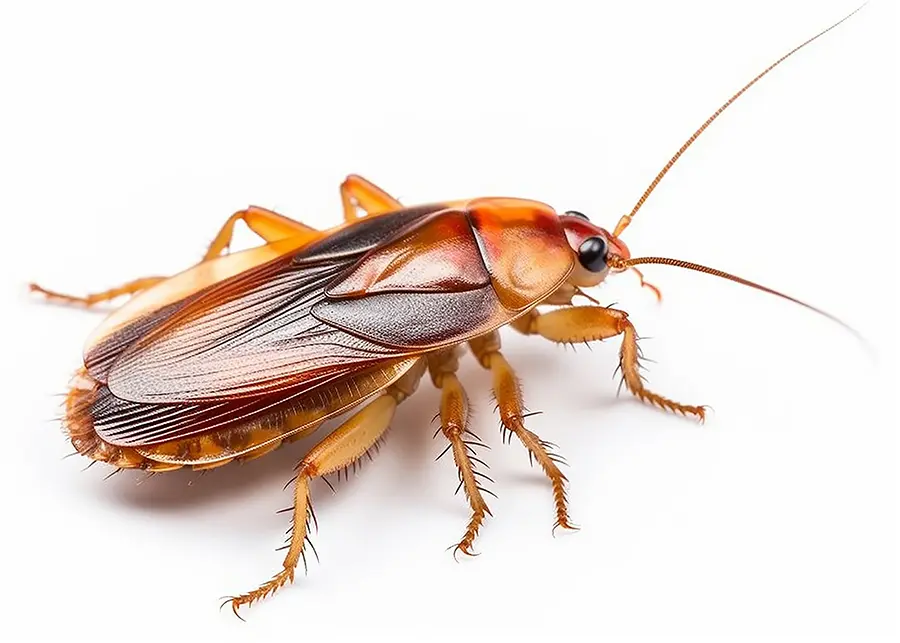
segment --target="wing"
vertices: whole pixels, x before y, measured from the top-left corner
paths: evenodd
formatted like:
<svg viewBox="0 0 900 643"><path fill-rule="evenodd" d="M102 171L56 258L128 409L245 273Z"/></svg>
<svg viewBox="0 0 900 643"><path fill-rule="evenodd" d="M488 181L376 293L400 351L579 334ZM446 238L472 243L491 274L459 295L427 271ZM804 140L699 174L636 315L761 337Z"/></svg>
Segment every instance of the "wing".
<svg viewBox="0 0 900 643"><path fill-rule="evenodd" d="M411 367L416 359L401 359L380 364L376 367L325 381L313 388L302 386L274 393L208 403L157 404L132 402L115 397L106 386L98 383L95 388L82 402L67 410L67 422L73 427L88 427L105 441L119 446L138 447L166 445L164 450L153 449L152 459L158 459L161 452L170 452L167 461L187 461L190 454L196 456L196 445L185 441L202 434L210 434L212 441L238 455L249 447L259 446L258 432L282 439L355 405L397 379Z"/></svg>
<svg viewBox="0 0 900 643"><path fill-rule="evenodd" d="M107 383L114 396L136 402L171 402L208 401L263 394L294 387L302 383L311 386L340 372L395 355L393 351L328 326L309 314L311 308L323 299L325 286L346 266L347 261L328 261L315 266L297 267L290 255L247 272L206 292L203 296L187 303L148 334L141 337L117 357L109 371Z"/></svg>
<svg viewBox="0 0 900 643"><path fill-rule="evenodd" d="M506 323L512 316L497 299L466 213L457 209L429 213L402 211L403 217L384 216L347 228L342 239L335 235L219 283L191 298L120 353L108 369L107 384L113 397L137 403L213 402L290 390L307 390L367 366L461 341ZM382 243L360 243L379 225Z"/></svg>
<svg viewBox="0 0 900 643"><path fill-rule="evenodd" d="M295 251L311 242L315 236L322 238L313 253L307 253L307 257L314 255L320 259L351 261L372 248L380 241L425 215L443 208L440 204L407 209L384 218L376 224L367 219L353 224L322 232L314 231L247 250L205 261L137 295L106 318L88 340L84 354L84 361L90 375L98 381L105 383L113 361L136 341L158 327L176 313L208 294L210 290L229 279Z"/></svg>
<svg viewBox="0 0 900 643"><path fill-rule="evenodd" d="M257 266L267 263L308 243L310 234L281 240L258 247L209 260L184 271L137 295L108 316L89 338L84 353L84 361L90 375L99 382L106 382L108 371L116 357L126 348L166 320L210 286Z"/></svg>

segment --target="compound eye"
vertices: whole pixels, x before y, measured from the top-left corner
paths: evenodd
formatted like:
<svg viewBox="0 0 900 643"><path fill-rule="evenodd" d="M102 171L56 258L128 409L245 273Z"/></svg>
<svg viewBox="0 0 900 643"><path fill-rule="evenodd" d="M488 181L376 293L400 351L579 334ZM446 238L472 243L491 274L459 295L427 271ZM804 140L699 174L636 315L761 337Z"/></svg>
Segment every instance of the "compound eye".
<svg viewBox="0 0 900 643"><path fill-rule="evenodd" d="M563 214L573 216L589 221L589 218L584 214L578 211L577 211L571 210L573 211L567 211Z"/></svg>
<svg viewBox="0 0 900 643"><path fill-rule="evenodd" d="M587 239L580 245L578 252L578 257L579 261L584 268L592 272L601 272L607 267L608 247L607 241L603 237L595 236Z"/></svg>

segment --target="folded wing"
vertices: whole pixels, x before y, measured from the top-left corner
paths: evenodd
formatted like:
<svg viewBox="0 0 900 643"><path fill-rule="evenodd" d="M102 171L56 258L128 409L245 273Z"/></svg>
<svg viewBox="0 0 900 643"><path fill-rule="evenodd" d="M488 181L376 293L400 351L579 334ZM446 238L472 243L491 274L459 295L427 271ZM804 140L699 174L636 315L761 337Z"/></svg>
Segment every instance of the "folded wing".
<svg viewBox="0 0 900 643"><path fill-rule="evenodd" d="M386 215L348 227L344 244L338 235L245 271L194 295L115 357L105 380L113 397L137 403L207 403L246 397L258 397L280 391L302 391L368 366L458 342L504 324L512 317L498 302L465 211L418 212L398 220ZM372 238L373 242L359 245L359 238ZM368 228L382 226L380 235Z"/></svg>

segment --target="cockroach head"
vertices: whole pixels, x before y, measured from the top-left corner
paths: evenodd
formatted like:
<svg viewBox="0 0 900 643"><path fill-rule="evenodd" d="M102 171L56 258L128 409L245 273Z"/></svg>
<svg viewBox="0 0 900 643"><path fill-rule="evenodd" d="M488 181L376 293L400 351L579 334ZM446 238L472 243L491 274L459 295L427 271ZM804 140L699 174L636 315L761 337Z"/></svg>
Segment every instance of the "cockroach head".
<svg viewBox="0 0 900 643"><path fill-rule="evenodd" d="M577 264L569 280L575 286L588 287L597 285L603 281L609 272L610 261L626 260L631 257L627 245L607 230L592 223L585 214L575 211L566 211L560 218L569 244L577 257Z"/></svg>

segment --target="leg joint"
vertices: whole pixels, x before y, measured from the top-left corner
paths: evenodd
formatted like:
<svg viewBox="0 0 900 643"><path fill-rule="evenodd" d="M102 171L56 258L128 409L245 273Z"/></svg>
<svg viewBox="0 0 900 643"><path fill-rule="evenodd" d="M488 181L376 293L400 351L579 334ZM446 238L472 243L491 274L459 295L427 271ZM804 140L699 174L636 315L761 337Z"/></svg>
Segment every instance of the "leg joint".
<svg viewBox="0 0 900 643"><path fill-rule="evenodd" d="M296 467L298 479L303 477L310 478L314 478L319 476L319 471L313 462L304 458Z"/></svg>
<svg viewBox="0 0 900 643"><path fill-rule="evenodd" d="M456 381L456 375L459 365L459 355L455 348L454 348L429 356L428 361L428 369L432 380L436 388L445 388L445 383L451 378Z"/></svg>
<svg viewBox="0 0 900 643"><path fill-rule="evenodd" d="M499 351L501 347L501 341L499 333L495 331L488 334L470 340L469 345L474 355L483 368L491 369L491 361L494 356L499 356Z"/></svg>

